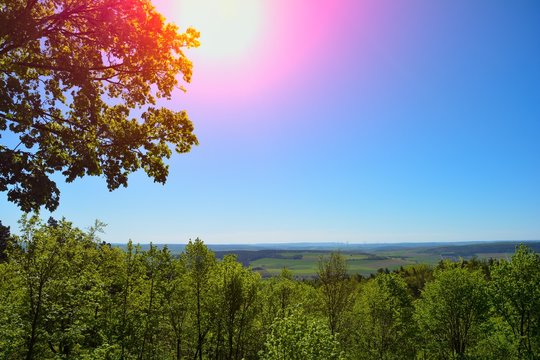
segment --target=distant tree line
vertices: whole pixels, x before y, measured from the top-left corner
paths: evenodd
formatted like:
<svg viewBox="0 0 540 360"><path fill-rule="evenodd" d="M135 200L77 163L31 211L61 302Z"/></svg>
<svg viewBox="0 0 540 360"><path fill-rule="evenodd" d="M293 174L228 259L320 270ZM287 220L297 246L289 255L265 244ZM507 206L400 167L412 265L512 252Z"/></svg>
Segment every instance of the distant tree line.
<svg viewBox="0 0 540 360"><path fill-rule="evenodd" d="M320 259L317 279L297 281L285 268L279 277L263 280L257 272L243 266L232 254L219 261L201 240L190 241L181 256L174 256L166 249L153 246L144 251L130 243L124 251L99 240L100 222L85 232L65 220L44 222L34 216L22 218L20 236L11 235L8 227L0 225L0 359L261 359L265 360L326 359L540 359L540 256L525 246L517 247L513 256L505 260L444 261L433 267L421 264L404 267L392 272L382 271L368 278L348 275L345 258L337 252Z"/></svg>

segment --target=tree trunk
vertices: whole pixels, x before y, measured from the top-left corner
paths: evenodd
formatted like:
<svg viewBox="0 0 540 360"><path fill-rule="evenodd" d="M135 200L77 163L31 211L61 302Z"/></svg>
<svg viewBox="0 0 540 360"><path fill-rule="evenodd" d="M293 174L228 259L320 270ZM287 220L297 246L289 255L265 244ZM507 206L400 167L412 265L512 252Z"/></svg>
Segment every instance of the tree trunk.
<svg viewBox="0 0 540 360"><path fill-rule="evenodd" d="M31 334L30 338L28 342L28 347L27 351L26 360L33 360L34 356L34 348L37 338L37 334L36 334L40 313L42 302L43 279L40 282L38 289L38 296L37 303L34 310L34 304L31 304L33 314L32 321ZM31 299L33 298L31 294Z"/></svg>

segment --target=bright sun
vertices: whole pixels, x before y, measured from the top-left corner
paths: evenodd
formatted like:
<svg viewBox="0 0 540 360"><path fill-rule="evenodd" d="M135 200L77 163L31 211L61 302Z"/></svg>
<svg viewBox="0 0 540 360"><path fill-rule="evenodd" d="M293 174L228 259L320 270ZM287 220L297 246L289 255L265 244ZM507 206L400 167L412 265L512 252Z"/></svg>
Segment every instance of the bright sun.
<svg viewBox="0 0 540 360"><path fill-rule="evenodd" d="M157 3L159 9L164 8L162 12L168 20L177 24L181 30L191 26L201 32L201 47L197 50L198 58L213 62L216 61L220 63L229 62L235 63L240 61L255 48L262 32L264 17L263 1L255 0L162 0Z"/></svg>
<svg viewBox="0 0 540 360"><path fill-rule="evenodd" d="M331 20L341 18L339 11L341 2L333 0L322 0L312 4L306 1L286 0L151 0L155 5L157 10L169 21L178 25L180 32L191 26L201 33L200 48L186 51L186 55L194 64L193 82L188 86L190 98L228 104L232 98L236 104L242 100L261 98L260 94L285 87L290 88L293 80L298 84L304 81L303 74L315 69L318 59L325 57L320 54L326 43L337 41L336 25Z"/></svg>

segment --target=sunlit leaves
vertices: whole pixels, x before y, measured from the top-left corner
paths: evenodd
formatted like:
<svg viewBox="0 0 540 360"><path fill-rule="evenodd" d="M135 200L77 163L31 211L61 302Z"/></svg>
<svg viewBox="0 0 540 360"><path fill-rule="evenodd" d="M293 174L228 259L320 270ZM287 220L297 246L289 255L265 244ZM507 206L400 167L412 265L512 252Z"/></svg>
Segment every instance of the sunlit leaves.
<svg viewBox="0 0 540 360"><path fill-rule="evenodd" d="M53 211L59 204L59 190L49 174L61 172L68 182L86 175L105 177L109 191L127 185L128 175L142 168L153 180L162 183L166 181L168 170L164 160L169 158L173 151L185 153L198 143L193 131L193 125L185 113L154 107L157 98L170 98L174 89L180 86L177 75L181 74L184 82L191 81L192 65L182 49L198 46L199 33L192 28L181 34L175 25L165 23L148 0L117 1L113 0L43 0L24 2L2 2L0 41L0 132L0 136L18 140L19 144L0 143L0 191L7 191L9 200L15 202L24 211L45 207Z"/></svg>
<svg viewBox="0 0 540 360"><path fill-rule="evenodd" d="M368 359L398 359L413 358L415 353L414 338L416 330L413 318L414 309L411 296L408 290L406 282L399 275L382 273L364 285L360 290L355 307L356 325L355 332L357 333L355 345L358 354Z"/></svg>
<svg viewBox="0 0 540 360"><path fill-rule="evenodd" d="M337 360L345 359L339 348L339 344L334 336L330 331L323 321L314 319L307 316L297 309L283 318L277 318L272 325L271 330L266 339L264 350L260 352L260 359L265 360L316 360L320 359Z"/></svg>
<svg viewBox="0 0 540 360"><path fill-rule="evenodd" d="M516 343L519 358L531 358L540 352L540 256L521 244L516 250L510 261L501 260L493 269L492 274L491 294L496 311L509 326L512 330L513 338Z"/></svg>
<svg viewBox="0 0 540 360"><path fill-rule="evenodd" d="M486 319L489 306L487 294L487 283L482 273L478 271L471 271L457 267L452 267L436 271L434 275L434 280L426 285L421 297L417 302L415 317L426 342L426 350L434 356L446 358L462 358L467 355L468 350L475 345L480 335L481 326Z"/></svg>
<svg viewBox="0 0 540 360"><path fill-rule="evenodd" d="M343 314L351 304L351 285L348 280L347 267L345 259L340 253L332 253L329 257L319 259L319 266L318 277L321 284L320 289L325 313L328 319L328 322L332 335L339 331L344 319Z"/></svg>

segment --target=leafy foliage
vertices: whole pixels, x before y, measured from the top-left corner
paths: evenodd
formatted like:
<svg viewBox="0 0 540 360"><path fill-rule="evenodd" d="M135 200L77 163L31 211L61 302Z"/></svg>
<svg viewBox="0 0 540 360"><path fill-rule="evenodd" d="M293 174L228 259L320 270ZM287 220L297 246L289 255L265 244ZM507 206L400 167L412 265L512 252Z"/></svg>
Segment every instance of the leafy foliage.
<svg viewBox="0 0 540 360"><path fill-rule="evenodd" d="M402 359L414 357L414 344L415 326L412 318L414 310L411 296L403 279L396 274L381 274L361 288L355 308L358 317L356 329L358 354L367 359Z"/></svg>
<svg viewBox="0 0 540 360"><path fill-rule="evenodd" d="M470 347L474 346L480 334L480 325L485 321L489 307L487 293L487 284L482 273L478 271L471 271L457 267L450 268L437 271L433 281L427 284L417 305L415 315L426 343L426 350L443 358L463 358L467 353Z"/></svg>
<svg viewBox="0 0 540 360"><path fill-rule="evenodd" d="M339 344L335 337L329 330L322 321L309 318L300 311L296 310L283 318L277 318L272 325L272 329L266 340L265 347L261 354L261 360L316 360L320 359L337 360L345 359L339 349Z"/></svg>
<svg viewBox="0 0 540 360"><path fill-rule="evenodd" d="M501 260L492 270L491 296L496 311L509 326L512 331L512 337L517 345L518 358L536 358L540 353L540 257L522 244L516 250L510 261Z"/></svg>
<svg viewBox="0 0 540 360"><path fill-rule="evenodd" d="M327 316L330 329L332 334L338 333L343 319L342 314L348 309L351 304L350 300L351 290L350 284L348 278L346 262L343 256L339 253L331 253L329 257L320 259L318 276L321 284L320 288L325 312Z"/></svg>
<svg viewBox="0 0 540 360"><path fill-rule="evenodd" d="M0 191L7 191L8 200L17 203L23 211L36 210L43 205L52 211L58 206L60 193L50 175L58 171L70 182L85 175L104 176L110 191L127 184L128 175L141 168L157 182L165 183L169 169L162 160L171 156L171 144L178 153L188 152L197 143L192 124L185 112L156 107L156 98L170 99L173 89L178 85L177 74L182 72L185 83L191 80L192 64L183 53L183 49L198 46L198 32L191 28L180 34L176 26L165 23L163 17L156 12L149 0L44 0L14 1L0 0L0 29L0 135L6 139L0 146Z"/></svg>
<svg viewBox="0 0 540 360"><path fill-rule="evenodd" d="M98 296L101 285L97 277L96 264L90 261L99 249L95 238L95 229L85 233L74 227L64 219L54 226L44 225L36 216L29 218L24 217L21 221L22 234L18 239L18 245L10 255L10 261L7 267L13 277L13 282L19 284L18 291L9 292L8 296L13 301L19 301L17 307L10 309L14 312L9 316L18 320L21 331L28 336L15 341L6 348L7 353L24 353L26 358L33 359L38 353L68 357L85 353L85 348L93 343L94 310L98 303Z"/></svg>
<svg viewBox="0 0 540 360"><path fill-rule="evenodd" d="M10 231L10 227L6 226L3 225L1 221L0 222L0 263L6 260L7 255L6 254L8 247L12 241L11 233Z"/></svg>

